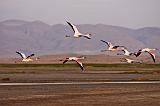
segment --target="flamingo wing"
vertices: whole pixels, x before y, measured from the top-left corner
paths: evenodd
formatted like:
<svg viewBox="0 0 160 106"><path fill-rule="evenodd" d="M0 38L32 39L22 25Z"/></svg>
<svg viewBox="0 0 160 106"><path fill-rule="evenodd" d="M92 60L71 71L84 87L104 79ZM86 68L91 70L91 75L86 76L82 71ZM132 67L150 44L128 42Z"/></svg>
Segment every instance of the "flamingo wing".
<svg viewBox="0 0 160 106"><path fill-rule="evenodd" d="M86 35L82 36L88 39L90 39L92 38L88 35L89 36Z"/></svg>
<svg viewBox="0 0 160 106"><path fill-rule="evenodd" d="M152 58L154 63L155 63L155 54L154 54L150 52L146 52L150 54Z"/></svg>
<svg viewBox="0 0 160 106"><path fill-rule="evenodd" d="M63 63L64 64L69 60L64 60Z"/></svg>
<svg viewBox="0 0 160 106"><path fill-rule="evenodd" d="M112 45L111 43L103 40L99 40L105 43L109 46Z"/></svg>
<svg viewBox="0 0 160 106"><path fill-rule="evenodd" d="M82 71L83 70L83 66L81 62L75 60L80 67Z"/></svg>
<svg viewBox="0 0 160 106"><path fill-rule="evenodd" d="M26 58L26 55L24 53L20 52L17 51L16 53L20 55L22 58Z"/></svg>
<svg viewBox="0 0 160 106"><path fill-rule="evenodd" d="M126 49L125 48L124 46L114 46L113 49L122 50Z"/></svg>
<svg viewBox="0 0 160 106"><path fill-rule="evenodd" d="M143 52L138 51L135 55L137 57Z"/></svg>
<svg viewBox="0 0 160 106"><path fill-rule="evenodd" d="M74 33L79 34L80 34L80 33L75 25L74 25L69 22L67 22L74 32Z"/></svg>
<svg viewBox="0 0 160 106"><path fill-rule="evenodd" d="M32 54L28 56L27 59L32 57L36 54Z"/></svg>

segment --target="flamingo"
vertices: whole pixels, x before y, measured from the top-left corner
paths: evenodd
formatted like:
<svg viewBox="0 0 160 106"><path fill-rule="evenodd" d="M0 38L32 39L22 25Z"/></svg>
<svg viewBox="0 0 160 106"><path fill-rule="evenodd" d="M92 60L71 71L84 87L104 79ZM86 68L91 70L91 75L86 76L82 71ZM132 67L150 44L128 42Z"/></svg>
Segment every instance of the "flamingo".
<svg viewBox="0 0 160 106"><path fill-rule="evenodd" d="M107 44L108 45L108 49L104 50L101 50L102 52L107 51L113 51L122 50L126 47L122 46L118 46L120 45L114 46L113 47L112 43L104 41L105 40L99 40Z"/></svg>
<svg viewBox="0 0 160 106"><path fill-rule="evenodd" d="M154 52L159 49L155 48L154 49L148 48L143 48L145 49L141 49L136 53L136 57L137 57L142 53L146 52L149 53L152 58L154 63L155 63L155 53Z"/></svg>
<svg viewBox="0 0 160 106"><path fill-rule="evenodd" d="M135 55L136 57L136 53L129 52L125 47L124 49L120 50L124 52L124 54L118 54L116 55L121 55L130 56Z"/></svg>
<svg viewBox="0 0 160 106"><path fill-rule="evenodd" d="M74 32L74 33L73 37L77 38L84 37L88 39L91 39L91 34L84 34L80 33L80 32L77 28L76 26L69 22L67 22ZM66 37L72 37L67 35L66 35Z"/></svg>
<svg viewBox="0 0 160 106"><path fill-rule="evenodd" d="M32 61L34 61L30 58L36 54L32 54L28 56L27 57L24 53L17 51L16 53L20 55L22 59L22 61L27 62Z"/></svg>
<svg viewBox="0 0 160 106"><path fill-rule="evenodd" d="M80 67L82 71L84 68L82 63L77 60L85 59L85 57L69 57L65 59L63 63L64 64L68 61L75 61Z"/></svg>
<svg viewBox="0 0 160 106"><path fill-rule="evenodd" d="M142 63L142 62L130 59L126 58L122 58L121 60L122 62L133 63Z"/></svg>

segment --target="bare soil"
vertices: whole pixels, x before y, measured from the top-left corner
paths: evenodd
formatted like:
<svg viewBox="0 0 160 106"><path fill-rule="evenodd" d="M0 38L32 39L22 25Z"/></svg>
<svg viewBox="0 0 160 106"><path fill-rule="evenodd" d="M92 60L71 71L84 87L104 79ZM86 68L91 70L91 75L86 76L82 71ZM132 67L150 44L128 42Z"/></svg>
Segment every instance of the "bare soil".
<svg viewBox="0 0 160 106"><path fill-rule="evenodd" d="M35 86L1 86L0 89L0 105L3 106L160 106L160 101L159 103L160 97L160 84L104 84L100 85L55 85Z"/></svg>

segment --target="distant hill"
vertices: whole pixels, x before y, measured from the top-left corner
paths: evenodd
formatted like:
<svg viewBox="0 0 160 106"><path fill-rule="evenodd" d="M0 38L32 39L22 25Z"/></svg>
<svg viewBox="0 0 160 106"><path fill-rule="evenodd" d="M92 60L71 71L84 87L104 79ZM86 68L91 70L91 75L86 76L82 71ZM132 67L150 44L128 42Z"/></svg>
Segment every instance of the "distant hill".
<svg viewBox="0 0 160 106"><path fill-rule="evenodd" d="M91 33L92 35L92 39L90 40L83 38L78 39L70 38L66 38L65 35L72 35L73 33L70 27L64 22L65 25L62 24L50 25L40 21L35 21L31 22L20 20L5 20L7 21L0 22L0 57L7 56L16 56L15 51L16 51L20 50L26 52L24 53L29 53L33 52L39 55L47 54L60 53L76 53L91 54L95 54L100 53L100 50L105 48L107 46L103 43L99 41L102 39L108 41L113 42L113 44L122 45L126 46L129 50L134 51L136 51L141 48L146 47L157 47L157 49L159 44L160 46L160 28L154 27L149 27L138 29L132 29L116 26L115 26L100 24L93 25L89 24L78 25L79 30L84 33Z"/></svg>

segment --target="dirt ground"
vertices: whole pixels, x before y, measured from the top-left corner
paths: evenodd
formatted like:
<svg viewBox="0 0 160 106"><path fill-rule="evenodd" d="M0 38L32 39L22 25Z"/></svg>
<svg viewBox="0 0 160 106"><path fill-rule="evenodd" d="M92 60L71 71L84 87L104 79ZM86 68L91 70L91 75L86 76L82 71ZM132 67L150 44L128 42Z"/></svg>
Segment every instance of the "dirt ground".
<svg viewBox="0 0 160 106"><path fill-rule="evenodd" d="M0 106L160 106L160 83L148 84L135 84L83 84L61 85L28 85L22 86L24 85L10 86L0 86ZM35 69L31 68L23 69L24 68L17 69L11 68L13 69L0 69L0 83L12 83L16 82L20 83L21 82L25 83L28 82L30 83L35 82L39 83L42 82L46 83L51 82L79 82L112 81L134 81L139 78L143 80L160 78L160 74L156 74L152 73L153 74L131 73L125 73L128 71L122 71L103 69L102 71L98 70L82 71L78 68L72 69L71 70L65 69L58 69L46 68L38 69L40 68Z"/></svg>
<svg viewBox="0 0 160 106"><path fill-rule="evenodd" d="M160 106L160 84L99 84L97 85L59 85L27 86L1 86L0 89L0 105L3 106Z"/></svg>

